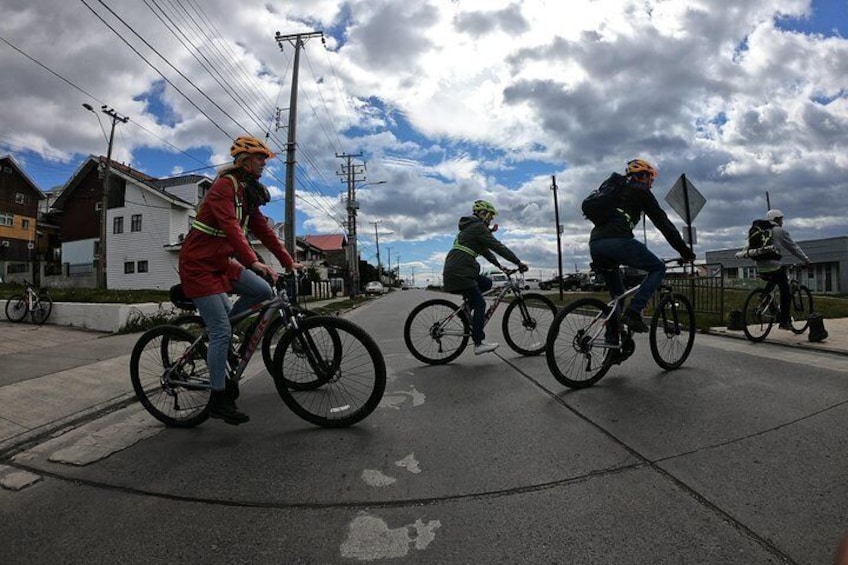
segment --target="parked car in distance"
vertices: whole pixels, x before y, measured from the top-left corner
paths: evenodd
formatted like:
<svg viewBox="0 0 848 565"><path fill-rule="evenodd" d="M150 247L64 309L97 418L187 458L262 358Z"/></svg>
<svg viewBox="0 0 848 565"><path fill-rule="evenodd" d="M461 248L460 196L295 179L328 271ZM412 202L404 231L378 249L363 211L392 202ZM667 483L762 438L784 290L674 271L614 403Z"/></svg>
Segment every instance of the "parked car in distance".
<svg viewBox="0 0 848 565"><path fill-rule="evenodd" d="M492 280L493 284L493 288L499 288L505 286L508 282L507 276L503 273L499 272L495 272L488 275L487 276Z"/></svg>
<svg viewBox="0 0 848 565"><path fill-rule="evenodd" d="M582 273L574 273L564 275L561 282L563 290L569 291L582 289L587 280L587 276ZM550 279L539 282L539 288L543 290L550 290L555 288L559 289L560 279L559 275Z"/></svg>
<svg viewBox="0 0 848 565"><path fill-rule="evenodd" d="M382 295L385 291L384 286L378 281L372 281L367 283L365 287L365 295Z"/></svg>

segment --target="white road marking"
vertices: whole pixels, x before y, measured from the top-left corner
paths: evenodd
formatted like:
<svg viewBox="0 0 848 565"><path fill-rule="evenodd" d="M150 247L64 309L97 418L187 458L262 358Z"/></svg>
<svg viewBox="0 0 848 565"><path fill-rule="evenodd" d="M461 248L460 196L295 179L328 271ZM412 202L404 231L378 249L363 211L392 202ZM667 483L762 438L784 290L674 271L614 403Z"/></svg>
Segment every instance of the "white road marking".
<svg viewBox="0 0 848 565"><path fill-rule="evenodd" d="M397 479L386 475L378 470L367 469L362 471L361 477L364 482L370 486L377 487L383 487L388 486L396 482Z"/></svg>
<svg viewBox="0 0 848 565"><path fill-rule="evenodd" d="M442 526L439 520L431 520L426 523L419 519L414 523L393 529L381 518L363 511L348 525L348 534L340 549L343 558L356 559L360 561L374 561L380 559L402 558L408 555L412 544L416 550L424 550L435 538L435 531Z"/></svg>
<svg viewBox="0 0 848 565"><path fill-rule="evenodd" d="M393 391L384 395L379 405L379 407L399 410L401 406L407 398L409 398L413 407L423 405L426 400L426 395L420 392L413 386L411 386L409 391Z"/></svg>
<svg viewBox="0 0 848 565"><path fill-rule="evenodd" d="M395 465L399 467L406 468L410 473L416 474L421 472L418 461L414 458L414 453L411 453L402 459L395 462Z"/></svg>

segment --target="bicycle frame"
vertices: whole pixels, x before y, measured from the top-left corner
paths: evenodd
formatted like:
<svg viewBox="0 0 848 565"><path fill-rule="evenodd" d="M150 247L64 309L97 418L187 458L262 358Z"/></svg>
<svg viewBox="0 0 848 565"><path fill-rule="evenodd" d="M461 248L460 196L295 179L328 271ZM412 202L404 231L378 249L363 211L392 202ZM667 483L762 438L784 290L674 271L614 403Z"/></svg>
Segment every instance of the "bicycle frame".
<svg viewBox="0 0 848 565"><path fill-rule="evenodd" d="M298 318L295 314L287 293L280 277L277 284L276 293L274 297L254 305L244 312L229 317L231 328L259 312L259 317L249 326L246 339L236 352L239 361L237 365L231 368L231 374L227 377L234 382L238 382L261 341L267 327L277 313L286 319L288 326L297 333L300 328ZM197 345L208 336L205 330L190 344L174 364L166 372L164 376L167 379L192 356ZM298 333L299 339L306 341L305 353L310 366L316 367L318 363L314 356L314 345L309 335L302 335ZM195 386L200 389L211 388L211 383Z"/></svg>
<svg viewBox="0 0 848 565"><path fill-rule="evenodd" d="M615 345L607 344L601 332L604 332L613 316L618 316L619 306L625 299L637 293L641 287L641 283L627 290L623 293L613 298L605 305L609 308L609 312L604 316L600 315L596 316L589 325L594 328L589 338L593 347L597 347L603 349L620 349L620 343ZM661 285L660 290L665 293L667 287ZM598 324L595 323L602 320L602 323Z"/></svg>
<svg viewBox="0 0 848 565"><path fill-rule="evenodd" d="M486 326L493 315L508 294L513 294L520 298L524 296L519 281L511 279L514 272L503 271L509 279L506 285L499 288L493 288L483 293L482 294L485 300L492 299L492 303L486 310L484 317L484 327ZM456 336L471 335L470 332L455 332L444 329L463 309L470 318L471 310L467 300L463 296L462 304L442 321L438 328L442 335Z"/></svg>

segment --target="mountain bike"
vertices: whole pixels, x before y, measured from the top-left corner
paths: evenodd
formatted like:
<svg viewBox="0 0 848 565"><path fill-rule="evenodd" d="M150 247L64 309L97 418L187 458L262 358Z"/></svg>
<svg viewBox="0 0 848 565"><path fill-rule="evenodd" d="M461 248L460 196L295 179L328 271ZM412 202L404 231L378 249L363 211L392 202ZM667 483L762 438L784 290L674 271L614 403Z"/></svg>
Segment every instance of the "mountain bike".
<svg viewBox="0 0 848 565"><path fill-rule="evenodd" d="M753 342L761 342L767 337L773 326L780 318L780 311L779 288L775 285L767 284L765 288L759 288L752 291L746 298L743 309L743 330L746 337ZM813 299L810 290L799 282L796 276L797 266L793 265L785 267L789 275L790 297L790 309L791 331L796 334L802 334L807 330L809 323L809 317L813 311Z"/></svg>
<svg viewBox="0 0 848 565"><path fill-rule="evenodd" d="M425 301L412 310L404 324L404 339L407 347L414 357L422 362L435 365L448 363L463 353L471 336L471 306L464 297L461 306L448 299L436 299ZM502 269L508 280L504 286L483 293L484 297L492 299L492 303L485 313L484 324L488 324L493 315L507 295L514 296L505 311L502 323L502 331L508 345L515 351L524 355L538 355L544 352L546 335L557 310L553 302L544 295L523 292L524 283L514 276L517 270Z"/></svg>
<svg viewBox="0 0 848 565"><path fill-rule="evenodd" d="M175 290L179 284L171 288L171 303L184 312L169 321L169 325L179 326L198 335L206 328L201 316L196 313L196 308L192 301L181 294L181 290ZM262 357L266 370L270 373L274 370L273 357L276 347L283 333L288 330L288 320L282 316L276 316L272 320L263 334L261 347ZM240 320L233 328L232 341L236 349L244 337L252 322L252 318L248 317ZM301 317L315 316L317 314L294 304L290 305L295 314ZM291 275L297 284L303 275L295 273ZM296 387L300 384L293 381L290 385Z"/></svg>
<svg viewBox="0 0 848 565"><path fill-rule="evenodd" d="M49 317L52 311L53 300L46 289L40 289L37 293L32 284L25 280L25 289L23 295L13 295L7 302L5 308L5 313L8 319L12 322L20 322L29 314L33 323L40 325L44 323Z"/></svg>
<svg viewBox="0 0 848 565"><path fill-rule="evenodd" d="M359 422L374 411L382 398L386 383L386 365L379 346L361 327L346 319L328 316L300 317L288 299L283 276L279 276L274 297L230 318L232 327L255 315L242 340L231 343L227 365L227 389L234 397L238 397L238 384L251 358L275 315L285 321L286 327L274 349L271 374L277 391L283 401L296 415L309 422L322 427L346 427ZM170 427L192 427L208 419L211 387L207 358L209 336L204 327L194 331L172 325L162 325L149 330L140 337L133 350L130 360L131 381L137 398L149 413Z"/></svg>
<svg viewBox="0 0 848 565"><path fill-rule="evenodd" d="M635 350L633 331L624 324L621 315L624 309L624 300L633 295L642 287L640 283L606 303L597 298L583 298L570 303L558 313L548 333L546 344L546 358L549 369L558 382L571 388L584 388L596 384L615 364L620 364L632 355ZM669 370L679 368L689 356L693 346L696 328L693 307L687 297L674 291L670 285L662 284L659 289L649 328L650 349L654 360L662 369ZM664 261L664 263L680 262L680 258Z"/></svg>

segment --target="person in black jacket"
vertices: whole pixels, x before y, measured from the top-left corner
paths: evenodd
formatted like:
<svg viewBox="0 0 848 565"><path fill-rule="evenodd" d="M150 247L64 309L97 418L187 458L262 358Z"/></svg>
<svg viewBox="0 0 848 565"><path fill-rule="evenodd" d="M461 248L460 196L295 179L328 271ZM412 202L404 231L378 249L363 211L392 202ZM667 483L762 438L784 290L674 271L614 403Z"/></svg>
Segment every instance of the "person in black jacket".
<svg viewBox="0 0 848 565"><path fill-rule="evenodd" d="M648 328L642 320L642 311L663 280L666 268L664 263L651 252L645 245L634 238L633 229L638 223L644 213L660 231L671 246L688 262L693 261L695 257L650 190L658 172L650 163L641 159L635 159L628 162L626 170L626 181L616 198L615 212L605 221L594 226L590 236L590 252L595 268L605 279L612 296L620 295L625 291L619 268L623 265L647 271L639 289L622 315L622 320L633 332L646 332Z"/></svg>
<svg viewBox="0 0 848 565"><path fill-rule="evenodd" d="M443 273L443 287L445 291L461 293L469 302L473 308L472 323L472 336L475 346L474 350L477 355L493 351L498 347L498 343L486 343L483 329L486 304L482 293L492 289L492 280L480 274L480 265L477 260L477 256L481 255L498 268L502 269L494 253L499 255L517 265L520 271L524 273L528 269L510 249L496 239L492 234L498 227L490 228L490 224L497 212L490 202L483 200L476 200L472 207L472 215L460 217L458 224L459 232L446 258Z"/></svg>

